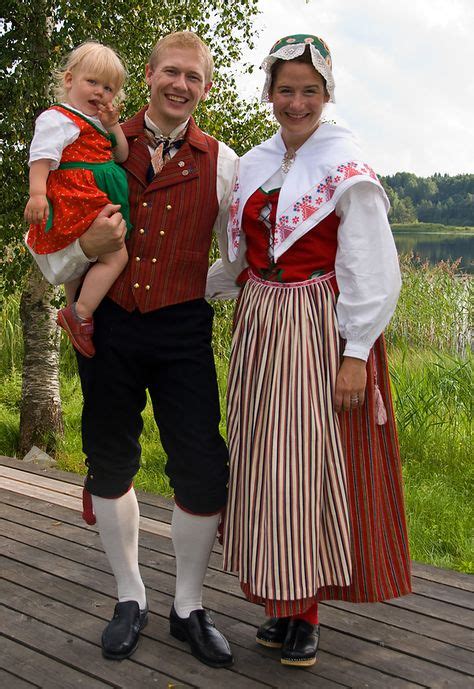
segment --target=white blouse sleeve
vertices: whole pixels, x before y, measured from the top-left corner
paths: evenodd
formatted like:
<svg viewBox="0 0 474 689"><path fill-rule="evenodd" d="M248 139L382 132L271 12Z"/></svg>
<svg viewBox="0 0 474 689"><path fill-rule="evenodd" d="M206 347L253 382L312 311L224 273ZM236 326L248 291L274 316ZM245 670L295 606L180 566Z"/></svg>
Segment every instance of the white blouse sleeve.
<svg viewBox="0 0 474 689"><path fill-rule="evenodd" d="M359 181L346 191L336 205L336 213L340 218L335 266L336 276L340 292L337 304L337 311L340 335L347 341L343 355L367 360L370 349L388 323L395 309L401 286L401 280L396 248L380 190L373 183Z"/></svg>
<svg viewBox="0 0 474 689"><path fill-rule="evenodd" d="M33 162L40 159L49 159L51 162L50 169L54 170L58 168L62 155L63 149L78 138L80 131L76 124L70 119L66 117L57 110L48 110L39 115L36 121L34 134L30 148L29 165Z"/></svg>
<svg viewBox="0 0 474 689"><path fill-rule="evenodd" d="M216 261L209 269L206 288L206 299L217 300L236 298L240 290L236 283L236 279L244 267L242 259L230 264L228 259L227 240L227 231L228 215L238 163L238 158L234 151L220 141L219 144L217 167L217 185L216 190L219 203L219 211L214 228L218 241L221 258Z"/></svg>

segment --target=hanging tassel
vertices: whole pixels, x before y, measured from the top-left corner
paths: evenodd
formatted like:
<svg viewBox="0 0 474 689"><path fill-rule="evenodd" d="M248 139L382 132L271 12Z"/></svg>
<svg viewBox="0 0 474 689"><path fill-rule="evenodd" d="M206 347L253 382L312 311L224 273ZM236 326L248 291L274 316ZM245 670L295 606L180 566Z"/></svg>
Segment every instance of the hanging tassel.
<svg viewBox="0 0 474 689"><path fill-rule="evenodd" d="M93 510L92 497L88 490L84 486L83 490L82 497L83 510L82 515L83 520L89 525L94 525L96 522L96 518Z"/></svg>
<svg viewBox="0 0 474 689"><path fill-rule="evenodd" d="M386 410L380 390L378 385L377 368L377 364L374 350L372 348L371 353L373 365L375 407L375 419L377 425L384 425L387 421L387 414Z"/></svg>
<svg viewBox="0 0 474 689"><path fill-rule="evenodd" d="M375 400L375 416L377 425L384 425L387 421L387 414L386 410L380 390L376 383L374 388Z"/></svg>

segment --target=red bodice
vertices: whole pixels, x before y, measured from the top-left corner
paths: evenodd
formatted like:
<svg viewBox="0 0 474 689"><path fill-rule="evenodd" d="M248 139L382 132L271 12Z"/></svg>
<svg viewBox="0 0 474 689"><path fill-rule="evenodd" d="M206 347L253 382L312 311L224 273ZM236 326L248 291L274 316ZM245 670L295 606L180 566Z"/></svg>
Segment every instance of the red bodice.
<svg viewBox="0 0 474 689"><path fill-rule="evenodd" d="M339 219L333 211L327 217L298 240L275 262L270 258L269 253L276 216L279 193L279 189L268 194L258 188L247 202L244 209L242 222L247 244L247 261L252 272L266 280L282 282L295 282L307 280L334 270L334 265L337 247L337 234ZM260 217L261 208L271 203L271 209L266 224ZM242 275L241 282L246 276Z"/></svg>

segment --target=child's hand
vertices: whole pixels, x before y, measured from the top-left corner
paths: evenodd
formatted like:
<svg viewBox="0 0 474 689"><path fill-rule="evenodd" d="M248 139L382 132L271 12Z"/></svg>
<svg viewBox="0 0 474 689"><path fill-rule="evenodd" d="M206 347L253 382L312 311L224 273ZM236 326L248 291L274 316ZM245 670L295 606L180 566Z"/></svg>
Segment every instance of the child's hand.
<svg viewBox="0 0 474 689"><path fill-rule="evenodd" d="M49 204L46 195L40 194L30 196L24 211L24 217L27 222L33 224L37 224L47 219L49 215Z"/></svg>
<svg viewBox="0 0 474 689"><path fill-rule="evenodd" d="M120 112L120 108L116 107L111 102L105 105L101 104L98 105L98 116L101 122L108 131L110 129L119 123Z"/></svg>

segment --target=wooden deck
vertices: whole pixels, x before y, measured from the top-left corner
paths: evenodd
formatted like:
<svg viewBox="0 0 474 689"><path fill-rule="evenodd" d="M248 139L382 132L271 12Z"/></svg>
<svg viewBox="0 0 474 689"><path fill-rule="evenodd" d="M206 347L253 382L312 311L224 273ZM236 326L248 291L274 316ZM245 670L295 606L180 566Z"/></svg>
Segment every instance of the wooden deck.
<svg viewBox="0 0 474 689"><path fill-rule="evenodd" d="M422 687L474 687L473 578L466 575L414 564L414 594L396 601L372 605L328 603L321 606L321 649L316 666L302 670L281 666L277 651L260 647L254 641L256 627L263 620L260 609L244 600L235 576L221 572L219 546L214 549L206 582L205 603L212 611L216 623L229 640L235 655L235 666L225 671L205 667L191 656L186 645L169 636L168 619L174 587L174 562L170 537L171 504L158 496L140 494L142 520L139 556L151 611L150 622L132 659L120 662L103 660L100 650L100 634L114 607L114 583L95 528L86 526L80 515L81 477L49 469L45 471L8 458L0 458L1 559L0 564L0 686L10 689L38 687L50 689L121 687L131 689L201 687L208 689L270 687L326 688L355 687L397 688Z"/></svg>

